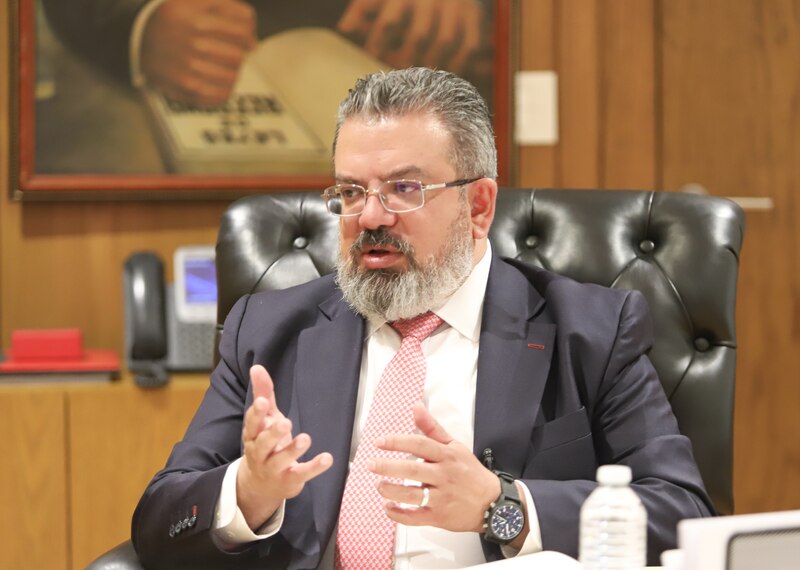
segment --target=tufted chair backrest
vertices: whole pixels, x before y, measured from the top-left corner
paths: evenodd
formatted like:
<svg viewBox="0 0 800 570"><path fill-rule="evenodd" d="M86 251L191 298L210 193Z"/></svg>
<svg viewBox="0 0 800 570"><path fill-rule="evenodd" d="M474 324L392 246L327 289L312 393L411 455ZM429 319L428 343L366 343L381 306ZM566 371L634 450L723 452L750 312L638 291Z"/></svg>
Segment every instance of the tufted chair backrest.
<svg viewBox="0 0 800 570"><path fill-rule="evenodd" d="M739 256L744 230L744 216L737 204L724 199L686 194L629 191L501 189L490 237L498 255L519 259L581 281L641 291L649 302L655 326L655 344L650 354L683 432L692 440L695 455L711 498L720 514L732 514L732 444L735 362L735 301ZM337 252L338 222L328 214L318 193L288 193L251 196L235 201L223 215L216 248L219 296L218 309L218 332L233 303L245 293L295 286L333 271Z"/></svg>

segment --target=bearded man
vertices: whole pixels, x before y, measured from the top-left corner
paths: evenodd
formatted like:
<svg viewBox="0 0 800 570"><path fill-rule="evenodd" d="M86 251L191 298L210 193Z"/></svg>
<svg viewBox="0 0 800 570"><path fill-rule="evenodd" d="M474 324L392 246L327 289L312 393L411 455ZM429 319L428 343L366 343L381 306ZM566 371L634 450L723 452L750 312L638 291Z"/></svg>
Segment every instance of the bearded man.
<svg viewBox="0 0 800 570"><path fill-rule="evenodd" d="M334 150L335 184L323 192L329 212L340 218L340 254L337 273L287 290L255 294L239 300L227 317L220 347L221 359L206 395L185 436L148 487L133 517L133 545L147 568L458 568L547 549L577 556L579 508L593 488L596 466L616 462L632 468L633 486L648 511L648 561L656 562L661 551L675 546L677 521L713 512L686 438L682 436L646 352L652 342L646 305L640 294L586 285L494 255L487 236L496 210L496 153L487 107L473 86L450 73L416 68L372 75L358 82L340 106Z"/></svg>

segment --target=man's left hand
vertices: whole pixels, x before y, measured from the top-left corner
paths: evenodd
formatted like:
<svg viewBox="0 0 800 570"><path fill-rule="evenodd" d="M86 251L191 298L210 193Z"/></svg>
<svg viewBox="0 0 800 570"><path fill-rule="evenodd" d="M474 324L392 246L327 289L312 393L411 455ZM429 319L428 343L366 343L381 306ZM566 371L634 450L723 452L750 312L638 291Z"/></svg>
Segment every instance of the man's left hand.
<svg viewBox="0 0 800 570"><path fill-rule="evenodd" d="M484 514L488 506L500 493L500 484L497 476L483 466L471 450L451 437L420 402L414 406L415 424L423 434L403 435L395 434L376 439L375 445L384 450L405 452L423 461L412 459L399 460L375 459L370 468L375 474L391 479L406 479L420 482L422 486L407 486L382 479L378 485L379 492L386 500L385 509L388 517L398 523L414 526L433 526L452 531L482 532ZM425 486L429 494L427 505L421 508L414 505L421 505Z"/></svg>

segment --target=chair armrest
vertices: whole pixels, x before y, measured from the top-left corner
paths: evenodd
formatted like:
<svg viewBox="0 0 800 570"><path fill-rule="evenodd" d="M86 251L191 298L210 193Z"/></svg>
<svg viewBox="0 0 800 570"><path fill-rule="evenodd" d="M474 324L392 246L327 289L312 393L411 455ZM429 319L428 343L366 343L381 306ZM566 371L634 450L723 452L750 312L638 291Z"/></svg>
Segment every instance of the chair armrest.
<svg viewBox="0 0 800 570"><path fill-rule="evenodd" d="M100 556L87 566L85 570L143 570L143 566L140 563L131 541L126 541L108 551Z"/></svg>

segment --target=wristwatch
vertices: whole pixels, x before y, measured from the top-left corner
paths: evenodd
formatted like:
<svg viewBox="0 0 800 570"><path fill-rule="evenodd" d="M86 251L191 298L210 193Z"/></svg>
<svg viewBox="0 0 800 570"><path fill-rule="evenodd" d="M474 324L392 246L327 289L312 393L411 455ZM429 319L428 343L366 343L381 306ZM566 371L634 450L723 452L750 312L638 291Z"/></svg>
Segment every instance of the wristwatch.
<svg viewBox="0 0 800 570"><path fill-rule="evenodd" d="M484 515L484 538L489 541L503 545L510 544L522 531L525 524L525 515L513 476L506 473L495 471L500 481L501 491L497 499L491 503Z"/></svg>

